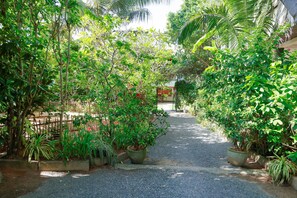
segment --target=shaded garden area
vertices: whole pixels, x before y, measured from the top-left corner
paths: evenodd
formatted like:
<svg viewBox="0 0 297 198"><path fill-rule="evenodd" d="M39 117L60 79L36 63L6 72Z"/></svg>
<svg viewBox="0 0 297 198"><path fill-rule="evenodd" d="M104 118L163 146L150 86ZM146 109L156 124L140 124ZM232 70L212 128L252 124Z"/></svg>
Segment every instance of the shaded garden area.
<svg viewBox="0 0 297 198"><path fill-rule="evenodd" d="M142 1L116 5L115 2L85 2L73 0L64 1L5 1L1 3L0 50L1 61L0 94L1 129L0 138L1 152L7 153L6 158L27 158L28 160L59 159L66 161L73 159L87 159L99 156L108 156L111 164L117 150L125 149L129 146L136 150L143 149L153 144L157 136L164 134L167 125L165 121L166 113L157 109L156 87L167 81L168 70L172 64L173 51L169 47L167 36L154 30L122 30L123 24L127 23L126 17L143 19L145 12L141 15L132 13L144 5ZM76 115L69 118L72 114Z"/></svg>
<svg viewBox="0 0 297 198"><path fill-rule="evenodd" d="M125 25L134 19L145 20L149 13L142 6L152 3L160 3L160 0L131 1L25 0L7 0L1 2L0 28L0 150L8 159L43 160L61 160L67 162L78 159L89 160L98 157L107 157L110 164L115 164L117 152L124 150L132 152L143 150L145 156L146 148L155 144L157 138L165 134L168 127L166 112L157 108L157 100L167 94L175 100L176 110L187 109L196 116L199 122L209 124L215 130L220 129L233 145L232 150L245 155L243 164L233 163L233 159L228 158L229 162L242 167L248 156L259 156L267 162L268 171L276 184L289 183L297 171L297 105L297 66L296 51L279 48L296 23L293 14L289 12L286 1L274 0L231 0L209 1L185 0L180 11L169 15L166 32L138 29L126 29ZM175 86L167 90L164 85L172 80L176 80ZM141 163L145 157L140 160L134 160L131 156L132 162Z"/></svg>
<svg viewBox="0 0 297 198"><path fill-rule="evenodd" d="M268 166L269 171L275 183L285 183L290 182L291 176L296 174L296 158L297 154L296 135L296 52L292 49L284 49L279 47L290 34L290 27L295 25L294 19L290 14L295 12L292 7L288 10L290 3L286 1L240 1L224 0L219 2L195 1L188 0L179 12L170 16L170 34L179 40L185 53L179 54L178 70L182 80L177 83L177 88L181 89L180 93L179 105L187 106L197 117L199 122L209 123L212 128L219 127L233 144L233 149L239 153L245 152L258 154L273 159ZM180 34L175 34L176 29L180 29ZM190 44L195 40L196 44Z"/></svg>

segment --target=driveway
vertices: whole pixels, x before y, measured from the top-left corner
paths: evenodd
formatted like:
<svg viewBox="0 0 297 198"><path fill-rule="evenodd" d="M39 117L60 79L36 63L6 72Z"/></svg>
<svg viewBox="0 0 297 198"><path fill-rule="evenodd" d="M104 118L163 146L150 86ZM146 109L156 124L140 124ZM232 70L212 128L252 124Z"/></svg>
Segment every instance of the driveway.
<svg viewBox="0 0 297 198"><path fill-rule="evenodd" d="M232 167L226 161L226 150L230 145L222 135L205 129L196 123L194 117L184 113L177 113L172 111L172 104L161 104L163 108L167 109L170 114L169 121L171 125L166 135L159 138L156 145L149 149L148 156L143 165L134 165L127 161L122 164L118 164L113 168L104 168L88 173L69 173L63 176L52 178L47 180L35 191L24 196L25 198L38 197L53 197L51 198L66 197L73 198L78 197L133 198L138 197L159 198L187 197L208 198L223 198L221 197L236 198L262 198L275 197L263 190L263 185L261 185L255 180L250 180L240 179L239 175L249 175L251 177L259 178L267 174L263 171L248 170ZM288 188L292 197L297 197L293 193L292 189ZM268 184L267 189L274 186Z"/></svg>

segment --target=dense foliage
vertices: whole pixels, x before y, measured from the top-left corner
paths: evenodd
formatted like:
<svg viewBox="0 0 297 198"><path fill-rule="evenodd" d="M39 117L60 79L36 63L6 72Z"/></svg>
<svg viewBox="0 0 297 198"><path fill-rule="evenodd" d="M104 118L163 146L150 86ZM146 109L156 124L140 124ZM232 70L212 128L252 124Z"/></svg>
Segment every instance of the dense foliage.
<svg viewBox="0 0 297 198"><path fill-rule="evenodd" d="M175 108L178 109L182 109L180 108L184 105L190 104L191 106L194 102L197 96L196 95L197 91L196 84L192 82L188 82L184 80L177 80L175 84L176 91L175 102Z"/></svg>
<svg viewBox="0 0 297 198"><path fill-rule="evenodd" d="M9 153L13 153L15 148L21 147L21 139L23 134L26 117L37 107L43 103L48 98L50 88L54 78L53 71L53 66L49 64L48 57L48 47L51 41L52 35L51 29L48 20L43 21L54 16L50 13L53 8L48 3L41 1L26 1L22 2L16 1L4 1L1 8L0 22L1 20L0 37L1 74L0 81L0 106L1 112L6 112L6 117L4 121L7 126L1 135L8 139L8 143Z"/></svg>
<svg viewBox="0 0 297 198"><path fill-rule="evenodd" d="M195 113L220 125L226 135L234 144L237 149L251 151L263 155L277 155L281 157L271 163L271 167L284 167L289 164L288 168L270 172L277 182L289 181L291 175L287 173L291 166L291 161L297 163L297 104L297 66L296 53L284 51L277 48L284 31L276 30L280 24L275 18L281 14L274 4L282 1L231 0L211 1L186 0L180 11L169 16L168 33L164 34L153 30L143 30L123 31L122 25L128 22L126 18L145 18L149 12L141 7L150 2L158 2L162 0L139 0L97 1L93 4L87 4L77 0L7 0L1 2L0 25L0 110L1 114L0 127L0 149L8 150L8 155L26 156L29 160L45 158L49 159L58 158L66 160L73 158L87 159L98 155L113 155L113 148L122 149L132 146L136 149L141 149L154 144L157 137L165 133L167 126L165 113L157 110L156 87L173 77L180 80L176 83L176 102L177 108L187 105L193 107ZM37 133L28 119L36 111L59 112L59 121L58 140L48 131ZM88 113L75 119L74 124L77 130L72 132L63 122L66 112L72 110ZM173 48L170 43L177 44L177 39L180 45Z"/></svg>
<svg viewBox="0 0 297 198"><path fill-rule="evenodd" d="M197 75L201 74L206 67L210 64L210 57L213 55L207 51L203 50L192 52L193 45L193 41L197 40L204 34L197 29L192 31L194 32L182 41L181 46L177 47L175 59L176 60L176 64L172 71L176 76L185 78L190 79L195 79ZM168 19L167 27L168 31L167 32L170 37L172 42L176 44L180 35L180 31L184 26L195 14L200 12L205 6L210 5L214 1L203 1L189 0L185 0L185 1L181 8L178 12L169 14Z"/></svg>
<svg viewBox="0 0 297 198"><path fill-rule="evenodd" d="M267 33L274 31L282 22L277 18L281 18L284 10L280 10L282 4L281 1L265 0L223 0L214 2L209 6L204 6L188 20L186 24L182 28L179 37L179 41L181 42L190 37L193 33L197 35L199 31L199 38L194 42L193 49L195 51L204 43L211 38L215 39L216 43L221 46L223 45L229 48L235 49L241 45L243 40L240 37L240 33L249 32L251 28L260 28Z"/></svg>
<svg viewBox="0 0 297 198"><path fill-rule="evenodd" d="M270 155L286 156L290 161L297 162L296 129L296 54L278 48L281 36L285 34L283 30L279 28L287 19L279 16L288 16L288 12L283 6L281 1L225 0L215 2L186 0L181 10L177 13L170 15L168 25L170 37L175 41L178 39L180 47L176 57L177 62L175 70L177 76L186 80L179 87L183 86L183 91L179 91L182 101L178 103L187 106L191 106L195 114L201 119L206 119L217 124L223 128L224 132L237 149L251 151L265 156ZM193 91L188 92L191 85L195 85Z"/></svg>
<svg viewBox="0 0 297 198"><path fill-rule="evenodd" d="M164 115L156 110L156 87L166 81L168 70L172 64L172 52L167 41L168 39L164 34L151 30L138 30L123 31L121 26L127 22L123 17L135 14L135 10L150 2L162 2L158 0L152 1L145 0L135 1L97 1L113 11L97 12L93 7L76 0L51 1L28 1L24 0L18 1L2 1L0 19L0 73L0 108L1 116L0 149L7 149L9 155L27 155L38 160L42 157L49 158L53 156L68 160L73 157L78 158L87 158L94 142L115 146L119 148L128 146L119 140L119 133L128 134L126 127L134 123L137 116L142 115L148 122L143 124L139 122L137 128L155 127L155 133L164 131L150 120L155 114ZM28 119L36 111L59 112L60 125L59 132L59 139L56 143L49 134L35 134L32 125ZM75 132L67 131L64 121L66 112L74 109L84 113L94 114L79 118L84 121L78 124L79 130ZM144 113L133 111L145 109ZM151 140L147 145L152 145L155 140ZM121 6L123 2L127 2L126 6ZM89 135L86 130L95 133ZM150 138L156 138L156 134ZM82 106L79 110L78 106Z"/></svg>
<svg viewBox="0 0 297 198"><path fill-rule="evenodd" d="M296 106L294 89L296 88L295 73L295 58L284 53L278 57L276 53L277 49L275 48L278 38L268 37L259 32L255 31L253 36L247 37L246 44L242 49L237 52L233 52L226 50L219 50L215 52L216 56L213 65L206 69L202 76L203 80L198 94L199 100L196 104L206 112L206 116L211 118L224 127L226 133L240 149L250 149L264 155L275 153L281 154L290 149L286 146L293 146L294 142L295 126L296 121L295 114Z"/></svg>

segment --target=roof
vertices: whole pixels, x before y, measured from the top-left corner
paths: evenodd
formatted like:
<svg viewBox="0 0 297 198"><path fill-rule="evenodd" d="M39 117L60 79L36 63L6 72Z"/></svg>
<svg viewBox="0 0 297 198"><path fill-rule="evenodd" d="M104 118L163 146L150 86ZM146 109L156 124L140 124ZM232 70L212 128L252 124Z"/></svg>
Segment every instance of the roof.
<svg viewBox="0 0 297 198"><path fill-rule="evenodd" d="M290 14L294 19L294 22L296 25L297 21L297 1L295 0L281 0L281 1L284 5Z"/></svg>
<svg viewBox="0 0 297 198"><path fill-rule="evenodd" d="M294 25L294 26L290 28L287 34L283 37L281 42L283 43L279 45L279 48L292 49L297 49L297 25Z"/></svg>
<svg viewBox="0 0 297 198"><path fill-rule="evenodd" d="M279 48L284 48L290 50L297 50L297 1L295 0L281 0L281 1L288 11L293 18L293 23L296 24L292 26L288 32L282 39L282 44L279 45Z"/></svg>

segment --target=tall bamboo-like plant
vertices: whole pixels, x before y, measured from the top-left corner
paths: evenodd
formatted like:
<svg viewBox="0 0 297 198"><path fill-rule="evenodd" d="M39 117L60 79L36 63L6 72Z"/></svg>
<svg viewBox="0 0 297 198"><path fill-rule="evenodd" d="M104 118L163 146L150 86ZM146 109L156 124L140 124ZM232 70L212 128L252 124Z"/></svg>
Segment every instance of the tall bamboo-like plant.
<svg viewBox="0 0 297 198"><path fill-rule="evenodd" d="M71 57L71 49L72 33L75 25L77 25L79 21L79 9L80 7L77 0L66 0L62 1L61 0L59 5L55 5L52 27L53 47L55 60L59 68L59 82L60 114L60 135L63 135L62 127L63 123L63 115L67 105L68 99L68 87L69 69Z"/></svg>

